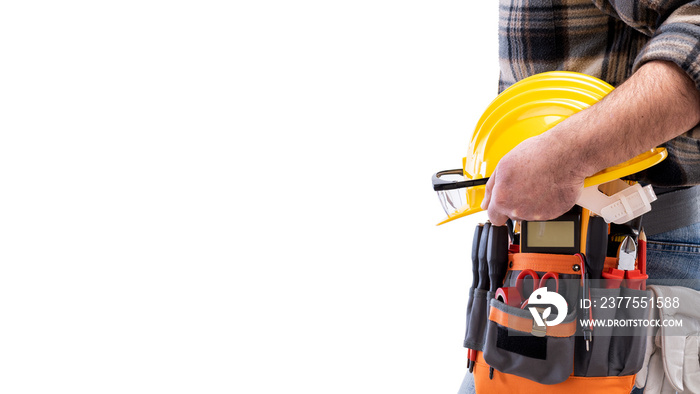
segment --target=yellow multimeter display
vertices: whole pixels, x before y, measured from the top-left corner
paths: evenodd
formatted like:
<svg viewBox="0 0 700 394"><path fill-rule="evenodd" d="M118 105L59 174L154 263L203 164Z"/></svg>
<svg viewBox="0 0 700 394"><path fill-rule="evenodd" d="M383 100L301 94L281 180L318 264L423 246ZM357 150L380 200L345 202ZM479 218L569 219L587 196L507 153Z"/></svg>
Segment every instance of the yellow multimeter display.
<svg viewBox="0 0 700 394"><path fill-rule="evenodd" d="M534 221L526 222L528 228L527 247L539 247L543 248L554 247L575 247L575 223L572 221L546 221L542 222Z"/></svg>
<svg viewBox="0 0 700 394"><path fill-rule="evenodd" d="M579 252L580 241L581 212L580 208L575 208L556 219L545 221L522 221L521 248L521 252L526 253L574 254Z"/></svg>

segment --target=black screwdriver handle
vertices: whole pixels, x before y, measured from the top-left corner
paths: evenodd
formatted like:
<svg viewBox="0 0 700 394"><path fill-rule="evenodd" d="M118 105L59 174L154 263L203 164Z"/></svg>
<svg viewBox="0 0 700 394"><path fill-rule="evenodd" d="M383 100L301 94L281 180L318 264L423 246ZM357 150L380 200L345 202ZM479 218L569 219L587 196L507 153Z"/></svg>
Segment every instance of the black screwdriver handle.
<svg viewBox="0 0 700 394"><path fill-rule="evenodd" d="M497 288L502 286L508 267L509 230L507 226L495 226L491 225L488 239L487 258L490 283L490 291L496 292Z"/></svg>
<svg viewBox="0 0 700 394"><path fill-rule="evenodd" d="M595 285L591 287L602 287L601 278L607 252L608 234L608 225L602 217L597 216L593 216L589 218L586 242L586 259L588 264L586 268L589 278Z"/></svg>
<svg viewBox="0 0 700 394"><path fill-rule="evenodd" d="M479 274L478 289L489 290L490 283L489 276L488 262L487 258L488 242L488 238L491 226L490 221L484 224L479 243L478 251L479 269Z"/></svg>
<svg viewBox="0 0 700 394"><path fill-rule="evenodd" d="M472 264L472 274L473 272L472 288L476 288L479 281L479 260L478 256L479 246L481 234L483 230L483 224L480 224L475 228L473 241L472 246L472 252L471 256Z"/></svg>

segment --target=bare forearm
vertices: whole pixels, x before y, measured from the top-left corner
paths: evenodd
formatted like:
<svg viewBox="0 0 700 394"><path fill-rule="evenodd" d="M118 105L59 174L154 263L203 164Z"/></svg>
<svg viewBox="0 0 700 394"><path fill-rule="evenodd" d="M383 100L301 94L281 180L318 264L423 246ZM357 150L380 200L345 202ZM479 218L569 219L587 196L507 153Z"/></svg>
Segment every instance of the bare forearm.
<svg viewBox="0 0 700 394"><path fill-rule="evenodd" d="M677 136L690 129L700 122L700 94L692 80L673 63L654 61L644 65L627 81L608 95L600 102L570 117L547 132L522 142L501 159L487 184L482 208L488 209L489 217L494 224L501 225L509 218L523 220L548 220L563 214L575 204L583 189L584 179L603 169L616 165Z"/></svg>
<svg viewBox="0 0 700 394"><path fill-rule="evenodd" d="M580 175L589 176L605 168L618 164L677 136L690 129L700 122L700 93L691 79L676 65L668 62L654 61L644 65L627 81L594 106L571 117L559 126L552 129L549 137L570 147L575 147L568 156L571 161L579 164Z"/></svg>

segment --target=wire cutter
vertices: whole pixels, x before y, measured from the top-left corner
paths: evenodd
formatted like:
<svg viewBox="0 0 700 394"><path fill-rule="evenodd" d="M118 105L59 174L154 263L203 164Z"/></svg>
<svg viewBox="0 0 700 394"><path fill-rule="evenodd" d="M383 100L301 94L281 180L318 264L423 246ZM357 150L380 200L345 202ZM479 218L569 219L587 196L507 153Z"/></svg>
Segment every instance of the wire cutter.
<svg viewBox="0 0 700 394"><path fill-rule="evenodd" d="M648 279L648 275L635 268L635 261L637 254L637 247L632 237L626 236L621 243L618 252L618 264L617 268L610 268L608 272L603 272L602 276L606 281L606 288L618 288L622 286L622 281L626 278L626 287L630 289L641 290L645 288L646 279Z"/></svg>

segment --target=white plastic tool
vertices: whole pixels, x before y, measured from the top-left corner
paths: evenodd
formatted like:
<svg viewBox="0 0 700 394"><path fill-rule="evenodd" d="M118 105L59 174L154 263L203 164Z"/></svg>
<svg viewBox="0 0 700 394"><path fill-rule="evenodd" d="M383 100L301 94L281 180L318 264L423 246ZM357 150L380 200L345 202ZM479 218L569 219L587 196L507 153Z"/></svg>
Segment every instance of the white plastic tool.
<svg viewBox="0 0 700 394"><path fill-rule="evenodd" d="M638 183L631 186L619 179L605 184L606 186L611 187L619 191L609 196L599 190L599 185L584 188L582 193L577 202L577 204L604 218L607 223L623 224L651 210L651 203L657 199L652 187L649 185L643 187Z"/></svg>

